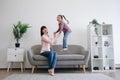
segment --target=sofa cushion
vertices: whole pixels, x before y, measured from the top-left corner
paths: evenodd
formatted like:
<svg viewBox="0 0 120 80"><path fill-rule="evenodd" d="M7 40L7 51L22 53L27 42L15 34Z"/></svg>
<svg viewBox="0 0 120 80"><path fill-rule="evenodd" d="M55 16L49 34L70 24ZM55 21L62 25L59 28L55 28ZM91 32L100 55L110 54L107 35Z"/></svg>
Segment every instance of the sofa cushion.
<svg viewBox="0 0 120 80"><path fill-rule="evenodd" d="M33 58L35 60L40 61L38 60L45 61L48 59L46 57L39 55L34 55Z"/></svg>
<svg viewBox="0 0 120 80"><path fill-rule="evenodd" d="M66 54L61 55L63 54L59 55L57 55L57 60L59 61L63 61L67 60L65 61L76 60L84 60L85 56L84 55L76 54L72 55L74 54L64 55ZM35 60L40 61L38 60L45 61L48 59L46 57L39 55L34 55L33 58Z"/></svg>
<svg viewBox="0 0 120 80"><path fill-rule="evenodd" d="M84 58L84 55L58 55L58 60L63 61L68 60L66 61L75 60L84 60L85 56Z"/></svg>
<svg viewBox="0 0 120 80"><path fill-rule="evenodd" d="M70 54L68 53L72 54L77 53L81 54L83 52L81 51L85 49L81 46L75 45L68 45L68 50L62 51L61 50L63 49L62 45L53 45L52 47L53 51L55 51L59 54L65 54L63 53Z"/></svg>

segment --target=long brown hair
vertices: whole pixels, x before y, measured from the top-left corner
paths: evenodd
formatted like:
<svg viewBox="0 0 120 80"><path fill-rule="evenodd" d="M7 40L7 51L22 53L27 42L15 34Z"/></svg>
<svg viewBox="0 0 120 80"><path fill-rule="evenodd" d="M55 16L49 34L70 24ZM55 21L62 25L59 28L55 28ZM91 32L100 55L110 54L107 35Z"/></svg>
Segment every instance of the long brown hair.
<svg viewBox="0 0 120 80"><path fill-rule="evenodd" d="M44 33L42 31L44 30L42 29L48 28L46 26L42 26L41 29L41 37Z"/></svg>
<svg viewBox="0 0 120 80"><path fill-rule="evenodd" d="M67 22L69 25L69 22L64 15L57 15L61 17L62 20L64 18Z"/></svg>

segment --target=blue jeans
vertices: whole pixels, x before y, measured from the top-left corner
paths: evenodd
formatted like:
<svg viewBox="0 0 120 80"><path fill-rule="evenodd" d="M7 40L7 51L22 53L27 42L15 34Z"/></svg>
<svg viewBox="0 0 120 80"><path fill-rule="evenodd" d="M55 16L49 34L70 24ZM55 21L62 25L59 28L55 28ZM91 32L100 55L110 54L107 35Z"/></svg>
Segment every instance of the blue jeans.
<svg viewBox="0 0 120 80"><path fill-rule="evenodd" d="M68 37L70 33L71 32L66 32L65 34L64 32L63 43L63 48L68 48Z"/></svg>
<svg viewBox="0 0 120 80"><path fill-rule="evenodd" d="M57 57L57 53L53 51L46 51L42 53L41 54L41 55L48 58L48 61L49 69L54 69L56 65Z"/></svg>

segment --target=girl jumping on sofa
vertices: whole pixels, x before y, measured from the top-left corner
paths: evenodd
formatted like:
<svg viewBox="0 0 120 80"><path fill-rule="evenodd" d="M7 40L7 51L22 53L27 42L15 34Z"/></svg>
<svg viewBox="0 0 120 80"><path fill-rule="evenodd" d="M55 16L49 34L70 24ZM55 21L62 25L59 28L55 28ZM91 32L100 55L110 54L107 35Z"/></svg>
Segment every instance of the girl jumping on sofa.
<svg viewBox="0 0 120 80"><path fill-rule="evenodd" d="M40 54L43 56L48 58L48 62L49 68L48 70L49 74L53 76L54 74L54 70L56 65L57 57L57 53L53 51L51 51L52 45L52 39L49 37L47 27L43 26L41 28L41 42L42 46Z"/></svg>
<svg viewBox="0 0 120 80"><path fill-rule="evenodd" d="M54 31L54 36L57 37L61 34L62 30L64 34L63 41L63 50L67 50L68 48L68 37L71 32L71 30L68 26L63 20L63 17L67 22L69 25L69 21L66 19L64 15L58 15L57 18L58 23L59 27L57 31L55 33Z"/></svg>

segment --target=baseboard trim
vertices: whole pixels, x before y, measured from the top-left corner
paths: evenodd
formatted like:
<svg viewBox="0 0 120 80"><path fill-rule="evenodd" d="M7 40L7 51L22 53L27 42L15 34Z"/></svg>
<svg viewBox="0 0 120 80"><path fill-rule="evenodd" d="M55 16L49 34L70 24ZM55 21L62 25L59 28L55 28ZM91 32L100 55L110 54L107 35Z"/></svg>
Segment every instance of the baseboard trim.
<svg viewBox="0 0 120 80"><path fill-rule="evenodd" d="M12 70L20 70L22 68L12 68ZM0 68L0 70L7 70L7 68ZM31 70L33 68L25 68L25 70ZM39 68L38 66L38 69L48 69L46 68ZM66 69L64 68L55 68L58 69ZM89 70L89 68L85 68L88 70ZM68 69L70 69L69 67ZM82 69L81 67L80 69ZM76 69L77 69L77 68L76 67Z"/></svg>
<svg viewBox="0 0 120 80"><path fill-rule="evenodd" d="M12 68L12 70L20 70L22 68ZM0 68L0 70L7 70L7 68ZM25 70L31 70L31 68L25 68Z"/></svg>

